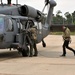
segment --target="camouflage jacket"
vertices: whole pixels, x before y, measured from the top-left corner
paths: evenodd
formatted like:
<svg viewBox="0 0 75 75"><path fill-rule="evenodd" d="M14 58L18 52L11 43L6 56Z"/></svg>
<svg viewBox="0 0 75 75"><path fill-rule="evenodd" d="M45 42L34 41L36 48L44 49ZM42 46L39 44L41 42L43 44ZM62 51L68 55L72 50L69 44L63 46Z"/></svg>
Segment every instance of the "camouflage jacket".
<svg viewBox="0 0 75 75"><path fill-rule="evenodd" d="M62 36L64 40L70 40L71 39L70 34L70 29L68 28L67 27L64 31Z"/></svg>
<svg viewBox="0 0 75 75"><path fill-rule="evenodd" d="M28 29L31 33L31 39L37 40L37 32L36 28L33 27Z"/></svg>

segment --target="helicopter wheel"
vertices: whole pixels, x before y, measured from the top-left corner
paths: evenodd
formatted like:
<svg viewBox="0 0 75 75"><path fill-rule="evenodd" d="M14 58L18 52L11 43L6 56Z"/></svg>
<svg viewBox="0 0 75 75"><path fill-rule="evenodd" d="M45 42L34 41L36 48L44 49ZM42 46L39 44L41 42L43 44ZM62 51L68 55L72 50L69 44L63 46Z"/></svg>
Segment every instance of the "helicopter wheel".
<svg viewBox="0 0 75 75"><path fill-rule="evenodd" d="M29 56L29 48L27 46L27 50L23 49L22 50L22 56L25 57Z"/></svg>
<svg viewBox="0 0 75 75"><path fill-rule="evenodd" d="M42 42L43 47L46 47L46 44L43 39Z"/></svg>

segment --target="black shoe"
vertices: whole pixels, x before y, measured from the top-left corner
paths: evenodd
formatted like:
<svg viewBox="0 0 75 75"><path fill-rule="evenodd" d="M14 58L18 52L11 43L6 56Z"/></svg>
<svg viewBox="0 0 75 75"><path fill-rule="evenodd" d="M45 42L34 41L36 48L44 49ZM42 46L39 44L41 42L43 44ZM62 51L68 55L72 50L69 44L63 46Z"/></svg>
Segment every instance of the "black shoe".
<svg viewBox="0 0 75 75"><path fill-rule="evenodd" d="M28 56L31 57L32 57L32 55Z"/></svg>
<svg viewBox="0 0 75 75"><path fill-rule="evenodd" d="M28 57L30 57L34 56L30 54L30 56Z"/></svg>
<svg viewBox="0 0 75 75"><path fill-rule="evenodd" d="M32 55L35 56L37 56L37 54Z"/></svg>
<svg viewBox="0 0 75 75"><path fill-rule="evenodd" d="M39 51L35 52L33 56L38 56L38 52Z"/></svg>
<svg viewBox="0 0 75 75"><path fill-rule="evenodd" d="M61 57L65 57L67 55L63 54L61 55L59 56Z"/></svg>
<svg viewBox="0 0 75 75"><path fill-rule="evenodd" d="M75 55L75 50L74 52L74 57Z"/></svg>

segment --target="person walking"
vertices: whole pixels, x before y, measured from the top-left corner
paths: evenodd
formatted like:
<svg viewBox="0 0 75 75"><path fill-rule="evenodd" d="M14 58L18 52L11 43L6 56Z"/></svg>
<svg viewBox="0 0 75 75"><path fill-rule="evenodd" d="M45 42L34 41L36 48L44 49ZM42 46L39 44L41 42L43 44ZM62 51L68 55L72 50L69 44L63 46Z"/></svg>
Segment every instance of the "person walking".
<svg viewBox="0 0 75 75"><path fill-rule="evenodd" d="M75 50L73 48L69 47L69 43L71 43L71 42L70 29L68 27L64 26L63 27L63 33L62 37L64 41L62 48L63 46L63 54L60 56L66 56L66 48L73 52L75 57Z"/></svg>

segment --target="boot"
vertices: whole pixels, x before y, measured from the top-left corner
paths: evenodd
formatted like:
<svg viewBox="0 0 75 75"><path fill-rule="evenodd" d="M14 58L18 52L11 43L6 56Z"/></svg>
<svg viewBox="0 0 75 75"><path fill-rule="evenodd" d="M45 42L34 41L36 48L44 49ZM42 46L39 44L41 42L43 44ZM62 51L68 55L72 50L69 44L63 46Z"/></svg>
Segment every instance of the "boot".
<svg viewBox="0 0 75 75"><path fill-rule="evenodd" d="M74 57L75 55L75 49L73 53L74 53Z"/></svg>
<svg viewBox="0 0 75 75"><path fill-rule="evenodd" d="M63 54L61 55L59 56L61 57L65 57L67 55Z"/></svg>
<svg viewBox="0 0 75 75"><path fill-rule="evenodd" d="M38 56L38 51L35 51L34 55L32 56Z"/></svg>

